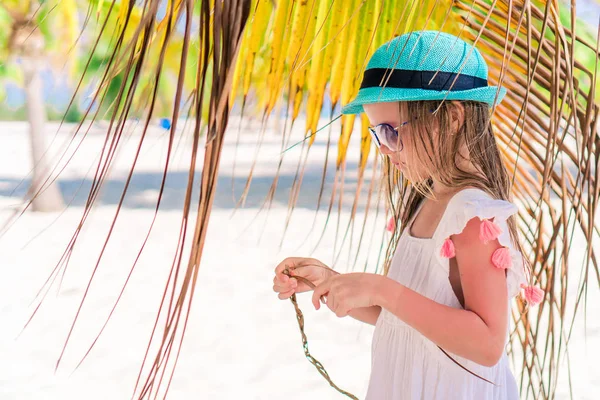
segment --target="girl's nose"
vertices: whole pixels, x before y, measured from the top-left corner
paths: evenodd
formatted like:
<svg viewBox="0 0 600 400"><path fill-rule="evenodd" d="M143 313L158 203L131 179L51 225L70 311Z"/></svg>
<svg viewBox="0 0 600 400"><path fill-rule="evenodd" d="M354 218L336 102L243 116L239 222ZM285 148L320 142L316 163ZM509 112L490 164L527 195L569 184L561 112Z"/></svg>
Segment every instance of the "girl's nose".
<svg viewBox="0 0 600 400"><path fill-rule="evenodd" d="M388 156L392 154L393 152L390 148L383 144L380 146L380 150L382 154Z"/></svg>

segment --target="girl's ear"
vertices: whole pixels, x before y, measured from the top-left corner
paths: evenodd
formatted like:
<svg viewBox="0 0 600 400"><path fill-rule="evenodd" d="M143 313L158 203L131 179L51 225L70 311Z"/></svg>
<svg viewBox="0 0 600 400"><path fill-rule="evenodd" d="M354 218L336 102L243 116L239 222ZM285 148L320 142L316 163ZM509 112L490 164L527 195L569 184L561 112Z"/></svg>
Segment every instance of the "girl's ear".
<svg viewBox="0 0 600 400"><path fill-rule="evenodd" d="M464 107L462 103L458 101L452 101L453 106L451 108L450 112L452 128L452 133L456 133L460 129L464 123Z"/></svg>

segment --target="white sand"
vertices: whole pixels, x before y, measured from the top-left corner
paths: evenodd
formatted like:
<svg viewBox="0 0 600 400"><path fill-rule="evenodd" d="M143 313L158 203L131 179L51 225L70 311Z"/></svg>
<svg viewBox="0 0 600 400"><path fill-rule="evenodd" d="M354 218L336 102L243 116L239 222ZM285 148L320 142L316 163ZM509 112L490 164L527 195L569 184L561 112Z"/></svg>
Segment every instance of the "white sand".
<svg viewBox="0 0 600 400"><path fill-rule="evenodd" d="M0 241L0 399L126 399L131 395L173 257L181 218L181 206L187 180L188 139L178 144L160 212L149 241L120 304L99 341L79 369L73 370L102 326L143 241L152 218L167 144L166 134L155 130L144 147L126 202L59 370L53 370L111 222L139 135L133 135L124 147L73 255L60 290L54 286L32 324L16 339L32 310L31 302L61 255L80 218L92 175L87 176L104 138L97 126L61 177L61 186L68 202L84 180L82 192L73 199L73 204L63 215L25 213ZM256 126L248 128L238 149L236 172L232 173L236 128L235 121L223 152L222 167L197 290L183 348L170 391L170 399L206 398L215 399L330 399L344 398L333 390L304 357L294 311L289 301L279 301L272 291L272 272L277 262L289 255L308 255L318 239L325 220L336 154L331 154L326 199L318 215L316 228L311 232L325 149L326 133L318 139L309 159L303 190L282 248L278 249L287 212L286 205L301 147L291 150L283 167L281 186L267 220L265 212L253 221L270 185L280 149L280 137L271 133L266 137L246 208L233 213L231 179L239 197L255 153ZM325 308L315 312L306 294L298 300L305 314L310 351L322 362L338 386L364 398L370 367L370 340L373 328L349 318L338 319ZM570 350L575 399L595 399L600 388L600 375L592 362L600 355L600 328L598 290L591 279L586 339L582 323L576 326ZM12 192L30 168L26 127L23 123L3 123L0 156L0 220L5 220L26 189L26 185ZM380 215L377 221L371 220L356 270L375 270L384 218ZM337 214L329 221L329 228L314 256L332 263ZM347 185L340 228L347 226L355 184ZM335 268L343 272L352 268L355 254L349 255L349 239ZM349 153L349 176L355 178L359 143L353 139ZM354 253L364 214L360 207L351 249ZM568 398L567 385L561 383L558 398ZM67 128L55 144L65 140ZM560 379L566 383L566 366Z"/></svg>

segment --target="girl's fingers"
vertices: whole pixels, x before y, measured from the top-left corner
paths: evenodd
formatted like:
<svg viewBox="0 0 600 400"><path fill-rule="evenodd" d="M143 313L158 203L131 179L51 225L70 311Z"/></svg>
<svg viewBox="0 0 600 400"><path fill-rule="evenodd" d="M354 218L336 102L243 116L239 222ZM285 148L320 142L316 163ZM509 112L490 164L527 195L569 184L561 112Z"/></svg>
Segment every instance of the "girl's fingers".
<svg viewBox="0 0 600 400"><path fill-rule="evenodd" d="M281 286L297 284L297 283L296 279L292 279L285 277L288 278L284 280L280 279L276 276L275 276L273 280L273 284Z"/></svg>
<svg viewBox="0 0 600 400"><path fill-rule="evenodd" d="M296 279L291 279L287 282L283 283L276 280L274 281L273 290L276 292L286 292L291 290L292 291L296 290L298 286Z"/></svg>
<svg viewBox="0 0 600 400"><path fill-rule="evenodd" d="M330 281L328 280L319 286L315 288L313 294L312 298L312 302L316 309L318 310L320 307L320 301L322 296L326 296L329 292L330 286Z"/></svg>
<svg viewBox="0 0 600 400"><path fill-rule="evenodd" d="M296 265L300 264L305 260L304 258L296 257L290 257L283 260L280 264L279 263L275 269L276 276L277 275L282 279L284 278L281 277L286 275L282 273L286 268L293 269Z"/></svg>
<svg viewBox="0 0 600 400"><path fill-rule="evenodd" d="M278 285L283 284L290 283L290 279L284 279L286 280L281 279L276 275L273 279L273 283ZM285 277L287 278L287 276Z"/></svg>
<svg viewBox="0 0 600 400"><path fill-rule="evenodd" d="M298 272L296 269L303 267L311 267L320 266L321 264L319 261L314 259L301 257L289 257L279 263L275 269L275 273L280 279L284 281L289 278L284 272L287 268L291 276Z"/></svg>
<svg viewBox="0 0 600 400"><path fill-rule="evenodd" d="M279 299L283 300L287 299L292 296L293 293L294 295L294 290L290 290L288 291L279 293L278 296Z"/></svg>
<svg viewBox="0 0 600 400"><path fill-rule="evenodd" d="M320 303L321 301L329 307L331 308L330 303L332 297L330 292L332 285L337 279L335 275L328 278L322 282L319 286L315 287L312 298L312 302L316 310L320 310Z"/></svg>
<svg viewBox="0 0 600 400"><path fill-rule="evenodd" d="M336 311L336 301L335 296L331 296L331 295L327 297L327 299L326 303L325 303L330 310L334 312Z"/></svg>
<svg viewBox="0 0 600 400"><path fill-rule="evenodd" d="M285 266L279 265L275 270L275 278L283 282L285 282L290 279L289 278L286 274L283 273L284 269L285 271Z"/></svg>

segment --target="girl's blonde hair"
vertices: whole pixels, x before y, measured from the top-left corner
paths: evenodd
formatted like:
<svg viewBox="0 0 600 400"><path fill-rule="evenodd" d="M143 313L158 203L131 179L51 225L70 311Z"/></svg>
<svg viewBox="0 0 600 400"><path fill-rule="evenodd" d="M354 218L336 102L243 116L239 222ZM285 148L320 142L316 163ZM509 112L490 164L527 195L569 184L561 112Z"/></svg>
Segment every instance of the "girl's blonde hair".
<svg viewBox="0 0 600 400"><path fill-rule="evenodd" d="M452 122L461 111L457 103L449 101L411 101L397 104L401 107L405 104L410 121L407 131L402 130L400 135L411 134L412 152L427 171L428 178L420 182L409 182L392 168L386 156L384 182L389 206L398 226L387 249L383 274L387 274L398 240L425 197L433 197L432 186L434 180L458 190L470 187L481 189L496 199L511 201L511 181L507 170L502 160L490 120L490 107L485 103L470 101L462 101L464 121L457 131L453 133ZM523 252L517 229L516 218L512 215L507 222L513 243L518 250ZM457 161L464 156L468 157L476 171L462 169ZM530 270L529 264L525 261L526 269ZM463 154L466 147L467 154ZM437 128L439 133L434 133Z"/></svg>

